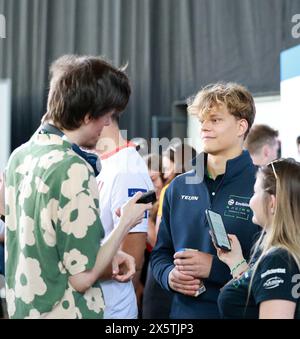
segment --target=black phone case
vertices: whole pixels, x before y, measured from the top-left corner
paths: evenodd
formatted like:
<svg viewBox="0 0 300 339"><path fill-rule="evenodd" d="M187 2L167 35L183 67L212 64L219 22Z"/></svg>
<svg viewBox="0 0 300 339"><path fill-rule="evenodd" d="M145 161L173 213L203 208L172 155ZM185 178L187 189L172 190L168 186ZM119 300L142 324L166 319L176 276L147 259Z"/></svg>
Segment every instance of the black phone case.
<svg viewBox="0 0 300 339"><path fill-rule="evenodd" d="M214 243L215 241L216 246L225 251L231 251L231 248L226 247L222 246L219 244L216 236L214 231L214 227L213 227L212 223L208 210L205 211L209 225L212 232ZM228 238L229 244L230 242Z"/></svg>
<svg viewBox="0 0 300 339"><path fill-rule="evenodd" d="M156 200L156 193L153 191L149 191L145 193L144 193L140 199L135 203L140 204L154 203Z"/></svg>

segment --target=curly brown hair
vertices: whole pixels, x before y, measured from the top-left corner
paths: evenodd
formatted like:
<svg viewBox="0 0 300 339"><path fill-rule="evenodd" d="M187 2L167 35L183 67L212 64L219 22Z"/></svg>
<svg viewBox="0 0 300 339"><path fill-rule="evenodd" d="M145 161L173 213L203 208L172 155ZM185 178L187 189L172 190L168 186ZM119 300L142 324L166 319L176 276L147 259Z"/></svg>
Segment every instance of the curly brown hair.
<svg viewBox="0 0 300 339"><path fill-rule="evenodd" d="M248 134L250 129L253 124L255 118L256 110L253 97L249 91L243 86L236 83L216 83L218 84L209 85L201 90L195 97L188 100L188 112L201 118L207 116L213 108L222 105L226 106L230 114L232 114L237 120L244 119L248 122L248 128L245 134L244 139Z"/></svg>
<svg viewBox="0 0 300 339"><path fill-rule="evenodd" d="M50 69L50 89L48 99L47 111L45 119L51 119L57 127L69 130L74 130L80 127L86 114L90 114L92 118L96 119L112 111L119 112L125 109L130 97L131 91L128 78L122 70L117 69L99 57L87 56L65 55L56 60L52 65Z"/></svg>

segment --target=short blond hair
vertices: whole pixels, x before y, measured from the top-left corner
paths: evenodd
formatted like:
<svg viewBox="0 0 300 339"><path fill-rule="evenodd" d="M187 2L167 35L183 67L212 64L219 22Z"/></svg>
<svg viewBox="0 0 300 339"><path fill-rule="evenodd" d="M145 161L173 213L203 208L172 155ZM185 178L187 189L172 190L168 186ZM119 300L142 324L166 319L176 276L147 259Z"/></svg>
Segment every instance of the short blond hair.
<svg viewBox="0 0 300 339"><path fill-rule="evenodd" d="M245 119L249 125L244 137L246 138L253 123L255 118L256 110L252 94L243 86L236 83L217 83L215 84L209 85L204 88L193 98L188 100L188 112L199 117L204 117L208 115L213 108L223 105L228 109L229 113L238 119Z"/></svg>

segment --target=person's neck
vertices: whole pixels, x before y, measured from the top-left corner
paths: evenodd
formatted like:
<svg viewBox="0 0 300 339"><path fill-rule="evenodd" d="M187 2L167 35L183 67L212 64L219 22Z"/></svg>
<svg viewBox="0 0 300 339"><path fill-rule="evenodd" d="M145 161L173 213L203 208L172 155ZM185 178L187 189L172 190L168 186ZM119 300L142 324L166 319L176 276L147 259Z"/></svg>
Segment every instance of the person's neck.
<svg viewBox="0 0 300 339"><path fill-rule="evenodd" d="M66 137L70 143L78 145L81 145L81 139L80 135L79 130L75 130L71 131L60 128L54 124L53 120L46 120L42 122L46 124L47 123L54 126L55 127L61 131Z"/></svg>
<svg viewBox="0 0 300 339"><path fill-rule="evenodd" d="M62 131L65 135L70 143L75 144L81 147L82 143L81 135L78 130L72 131L62 130Z"/></svg>
<svg viewBox="0 0 300 339"><path fill-rule="evenodd" d="M262 166L268 163L269 162L267 156L266 158L263 154L257 153L255 154L250 154L252 159L253 164L256 166Z"/></svg>
<svg viewBox="0 0 300 339"><path fill-rule="evenodd" d="M101 155L112 152L121 147L127 146L128 142L128 141L123 138L120 132L119 128L115 127L116 128L110 128L109 126L109 130L108 132L108 127L105 133L101 134L101 136L97 144L96 148L96 152Z"/></svg>
<svg viewBox="0 0 300 339"><path fill-rule="evenodd" d="M213 179L217 179L217 176L225 174L227 161L236 158L242 154L242 148L239 148L225 153L224 152L220 154L208 154L207 163L207 170L209 174Z"/></svg>

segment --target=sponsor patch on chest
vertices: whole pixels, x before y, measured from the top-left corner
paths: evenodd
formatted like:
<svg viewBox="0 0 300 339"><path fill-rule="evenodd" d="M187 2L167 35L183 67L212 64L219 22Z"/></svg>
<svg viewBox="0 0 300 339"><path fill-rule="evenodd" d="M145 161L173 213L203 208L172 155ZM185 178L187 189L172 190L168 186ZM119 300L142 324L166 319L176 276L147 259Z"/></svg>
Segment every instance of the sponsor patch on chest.
<svg viewBox="0 0 300 339"><path fill-rule="evenodd" d="M249 220L252 214L251 210L249 205L250 197L245 197L233 195L229 195L225 209L224 216L238 219Z"/></svg>

